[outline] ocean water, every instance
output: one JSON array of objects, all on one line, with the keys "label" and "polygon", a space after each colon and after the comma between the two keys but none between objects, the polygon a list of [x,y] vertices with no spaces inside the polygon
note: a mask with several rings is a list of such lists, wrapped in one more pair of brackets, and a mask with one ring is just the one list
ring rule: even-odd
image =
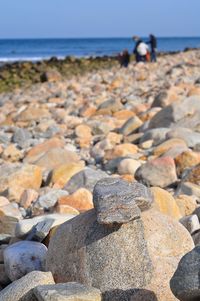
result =
[{"label": "ocean water", "polygon": [[[134,47],[134,43],[131,38],[91,38],[87,39],[14,39],[0,40],[0,62],[29,61],[37,61],[53,57],[63,58],[67,56],[72,56],[81,57],[92,56],[115,55],[126,48],[131,52]],[[174,51],[181,51],[188,47],[191,48],[200,48],[200,37],[190,38],[158,38],[158,50],[163,52]]]}]

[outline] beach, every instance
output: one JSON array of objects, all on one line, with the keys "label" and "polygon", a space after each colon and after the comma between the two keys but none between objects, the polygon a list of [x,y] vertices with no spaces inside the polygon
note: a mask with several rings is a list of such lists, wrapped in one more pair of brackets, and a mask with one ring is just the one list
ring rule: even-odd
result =
[{"label": "beach", "polygon": [[[199,254],[200,234],[200,71],[200,50],[195,49],[182,52],[160,54],[156,63],[135,63],[133,58],[128,68],[121,68],[115,57],[78,58],[70,57],[60,60],[53,58],[47,61],[34,62],[19,62],[3,65],[0,69],[0,236],[0,289],[0,301],[50,300],[51,286],[57,283],[78,282],[87,287],[69,285],[68,289],[89,296],[79,300],[127,301],[160,301],[193,300],[194,295],[200,298],[196,253]],[[60,286],[54,300],[63,294],[65,287]],[[194,268],[188,271],[189,262]],[[26,260],[22,255],[25,248]]]}]

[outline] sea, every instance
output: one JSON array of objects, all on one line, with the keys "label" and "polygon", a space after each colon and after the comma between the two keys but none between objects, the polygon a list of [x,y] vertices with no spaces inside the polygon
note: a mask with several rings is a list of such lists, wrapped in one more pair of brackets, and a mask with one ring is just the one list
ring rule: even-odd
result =
[{"label": "sea", "polygon": [[[85,57],[89,57],[106,56],[104,55],[112,56],[116,55],[123,50],[128,49],[131,53],[134,47],[134,43],[131,38],[86,38],[76,39],[78,38],[68,39],[61,39],[0,39],[0,63],[4,63],[20,61],[36,61],[47,60],[52,57],[56,57],[63,60],[66,56]],[[186,48],[200,48],[200,37],[160,37],[158,40],[158,50],[161,52],[167,52],[182,51]],[[148,38],[144,38],[145,42]]]}]

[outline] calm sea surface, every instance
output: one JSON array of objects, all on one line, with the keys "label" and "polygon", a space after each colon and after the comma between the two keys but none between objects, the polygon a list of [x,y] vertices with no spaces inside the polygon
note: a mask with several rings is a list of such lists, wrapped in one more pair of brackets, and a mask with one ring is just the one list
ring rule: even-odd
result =
[{"label": "calm sea surface", "polygon": [[[93,56],[114,55],[126,48],[131,52],[134,46],[134,44],[131,38],[92,38],[88,39],[24,39],[0,40],[0,62],[25,61],[36,61],[44,59],[48,59],[54,56],[59,58],[63,58],[67,56],[75,56],[79,57],[88,56]],[[200,37],[193,38],[158,38],[158,51],[179,51],[183,50],[187,47],[196,47],[200,48]]]}]

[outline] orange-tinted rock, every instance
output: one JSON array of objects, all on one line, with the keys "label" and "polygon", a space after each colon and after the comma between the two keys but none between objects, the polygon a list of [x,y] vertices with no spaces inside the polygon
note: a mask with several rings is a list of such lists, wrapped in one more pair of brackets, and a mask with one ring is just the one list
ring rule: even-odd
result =
[{"label": "orange-tinted rock", "polygon": [[123,137],[121,134],[113,133],[115,132],[110,132],[107,136],[106,138],[112,143],[110,144],[114,144],[112,145],[118,144],[122,141]]},{"label": "orange-tinted rock", "polygon": [[136,154],[138,150],[138,148],[137,146],[133,144],[125,143],[126,144],[121,144],[116,146],[113,150],[107,150],[104,158],[108,160],[113,159],[117,157],[121,157],[133,154]]},{"label": "orange-tinted rock", "polygon": [[153,153],[155,154],[153,155],[159,156],[165,153],[172,148],[181,146],[180,147],[184,146],[186,147],[187,145],[184,140],[180,139],[172,138],[174,139],[170,139],[164,142],[155,148]]},{"label": "orange-tinted rock", "polygon": [[37,191],[32,189],[26,189],[21,196],[20,201],[20,206],[26,209],[30,207],[33,202],[37,199],[39,195]]},{"label": "orange-tinted rock", "polygon": [[193,183],[194,184],[199,185],[200,187],[200,164],[197,165],[190,170],[190,171],[184,179],[184,181]]},{"label": "orange-tinted rock", "polygon": [[79,214],[79,211],[76,209],[68,205],[62,205],[60,204],[56,206],[56,212],[62,214],[75,214],[75,215]]},{"label": "orange-tinted rock", "polygon": [[162,213],[172,217],[178,220],[182,217],[178,206],[175,200],[170,193],[165,190],[158,187],[152,187],[151,190],[153,194],[154,198],[154,202],[153,205],[154,209],[155,209]]},{"label": "orange-tinted rock", "polygon": [[194,166],[200,163],[200,153],[198,153],[188,150],[179,155],[175,158],[175,162],[177,167],[177,172],[180,176],[184,170],[184,169],[193,167]]},{"label": "orange-tinted rock", "polygon": [[7,161],[14,162],[18,161],[23,158],[23,155],[22,153],[19,149],[18,150],[14,144],[10,144],[7,148],[4,149],[2,156],[3,159]]},{"label": "orange-tinted rock", "polygon": [[92,196],[91,192],[84,188],[81,188],[77,190],[77,191],[70,195],[65,197],[61,197],[58,201],[58,205],[67,205],[72,207],[76,209],[80,212],[84,211],[89,210],[94,207],[93,206]]},{"label": "orange-tinted rock", "polygon": [[51,184],[58,188],[63,188],[65,184],[69,181],[71,177],[80,171],[84,168],[84,162],[82,161],[75,163],[70,163],[62,165],[52,171],[51,182]]},{"label": "orange-tinted rock", "polygon": [[8,205],[10,203],[8,199],[2,196],[0,196],[0,207],[3,206]]},{"label": "orange-tinted rock", "polygon": [[64,147],[64,141],[61,140],[57,138],[52,138],[48,140],[47,140],[44,142],[35,146],[31,149],[30,150],[27,154],[25,160],[25,162],[33,162],[37,160],[46,152],[51,149],[55,148]]},{"label": "orange-tinted rock", "polygon": [[113,116],[118,119],[122,120],[126,120],[130,118],[131,117],[135,116],[135,113],[128,110],[121,110],[121,111],[114,113]]},{"label": "orange-tinted rock", "polygon": [[197,207],[196,201],[195,201],[194,197],[186,195],[180,195],[176,198],[176,202],[178,206],[182,216],[187,216],[193,214],[195,210]]},{"label": "orange-tinted rock", "polygon": [[75,130],[75,133],[77,137],[82,138],[91,138],[92,136],[91,132],[91,128],[89,126],[82,124],[80,125],[78,125]]},{"label": "orange-tinted rock", "polygon": [[17,121],[28,122],[32,121],[33,120],[39,120],[43,118],[47,118],[51,116],[48,110],[44,107],[34,107],[30,106],[21,113],[17,116]]},{"label": "orange-tinted rock", "polygon": [[194,87],[190,89],[188,93],[188,96],[193,96],[200,95],[200,87]]}]

